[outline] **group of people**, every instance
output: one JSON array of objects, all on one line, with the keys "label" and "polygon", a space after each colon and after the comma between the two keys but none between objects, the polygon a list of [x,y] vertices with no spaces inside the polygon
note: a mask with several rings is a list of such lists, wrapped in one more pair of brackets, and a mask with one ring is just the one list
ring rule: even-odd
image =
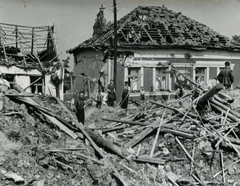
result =
[{"label": "group of people", "polygon": [[[126,82],[125,80],[124,85],[121,97],[122,99],[120,103],[120,106],[122,109],[126,109],[128,107],[128,103],[130,91],[130,88],[127,80]],[[116,94],[114,86],[114,84],[113,80],[111,80],[109,85],[107,86],[108,96],[108,106],[114,106],[114,102],[116,99]],[[145,92],[143,87],[141,87],[140,96],[140,100],[145,100]]]},{"label": "group of people", "polygon": [[[75,110],[79,123],[80,121],[83,125],[84,123],[85,117],[84,108],[86,107],[84,101],[84,92],[82,91],[79,92],[75,91],[74,96],[72,100],[72,109]],[[114,105],[114,101],[116,101],[116,93],[114,83],[112,79],[110,82],[111,83],[107,85],[107,105],[113,107]],[[130,91],[130,87],[128,85],[128,81],[124,82],[124,85],[122,93],[122,99],[120,103],[120,107],[125,110],[128,106],[129,96]],[[99,90],[95,98],[96,106],[99,109],[101,109],[102,104],[103,100],[103,97],[100,91]],[[145,100],[145,91],[143,87],[141,87],[140,96],[140,100],[143,101]]]},{"label": "group of people", "polygon": [[[233,71],[231,70],[230,65],[231,65],[229,61],[225,61],[225,68],[221,70],[219,74],[211,81],[212,86],[216,85],[217,81],[223,84],[225,88],[225,89],[229,89],[234,81]],[[77,117],[79,122],[81,122],[84,124],[85,117],[84,110],[85,106],[84,101],[84,92],[80,92],[79,95],[75,94],[74,100],[76,112]],[[176,89],[176,94],[178,98],[183,96],[184,92],[184,88],[187,84],[186,80],[180,72],[176,77],[175,85]],[[115,86],[113,80],[111,80],[109,85],[107,87],[107,105],[113,107],[114,105],[114,101],[116,101],[116,97]],[[121,97],[122,99],[120,103],[120,107],[125,110],[128,106],[130,88],[127,80],[124,84],[124,85]],[[100,91],[99,90],[95,100],[96,102],[96,107],[100,109],[102,104],[103,99]],[[141,87],[140,96],[140,101],[143,103],[145,99],[145,91],[143,87]]]},{"label": "group of people", "polygon": [[[122,99],[120,103],[121,108],[123,109],[127,109],[128,105],[129,94],[130,92],[130,87],[128,85],[128,81],[125,81],[124,83],[124,87],[122,93]],[[141,87],[140,96],[140,102],[143,103],[145,99],[145,91],[143,86]]]}]

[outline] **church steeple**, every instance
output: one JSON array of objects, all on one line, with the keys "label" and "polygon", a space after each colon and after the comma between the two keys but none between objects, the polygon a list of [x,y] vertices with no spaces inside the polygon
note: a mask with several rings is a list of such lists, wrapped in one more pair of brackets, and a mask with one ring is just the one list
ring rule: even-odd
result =
[{"label": "church steeple", "polygon": [[99,12],[97,14],[97,19],[96,17],[95,22],[93,28],[93,36],[102,33],[102,31],[103,31],[106,24],[106,19],[104,17],[104,10],[105,8],[102,4],[99,8]]}]

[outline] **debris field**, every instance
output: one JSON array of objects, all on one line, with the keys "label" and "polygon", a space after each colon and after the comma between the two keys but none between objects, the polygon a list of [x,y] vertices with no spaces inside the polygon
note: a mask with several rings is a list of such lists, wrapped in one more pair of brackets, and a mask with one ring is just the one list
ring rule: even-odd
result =
[{"label": "debris field", "polygon": [[144,186],[151,185],[240,185],[239,175],[240,171],[240,154],[239,125],[240,115],[237,108],[231,109],[233,98],[224,93],[222,84],[217,84],[213,89],[208,90],[188,79],[192,85],[192,90],[182,97],[175,100],[149,100],[132,109],[124,110],[116,106],[114,108],[103,105],[100,110],[91,105],[86,110],[86,126],[78,123],[75,115],[67,104],[66,105],[57,98],[50,96],[43,96],[26,93],[16,84],[6,93],[5,102],[5,111],[1,113],[0,128],[0,185],[31,185],[35,186],[52,185],[136,185]]}]

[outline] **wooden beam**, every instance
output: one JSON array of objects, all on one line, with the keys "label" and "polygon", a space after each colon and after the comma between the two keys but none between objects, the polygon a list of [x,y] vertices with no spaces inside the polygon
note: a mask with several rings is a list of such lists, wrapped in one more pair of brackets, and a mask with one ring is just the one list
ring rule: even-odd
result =
[{"label": "wooden beam", "polygon": [[207,101],[215,95],[221,90],[222,90],[224,86],[222,85],[224,84],[218,83],[217,85],[207,92],[200,97],[198,101],[198,105],[203,106],[207,103]]},{"label": "wooden beam", "polygon": [[149,102],[157,105],[168,109],[177,112],[175,113],[180,113],[184,115],[188,115],[186,116],[197,118],[198,116],[192,113],[188,113],[186,114],[182,112],[184,111],[180,111],[180,110],[169,106],[164,104],[160,103],[150,100],[149,101]]},{"label": "wooden beam", "polygon": [[163,123],[163,119],[165,115],[166,111],[166,109],[165,109],[163,114],[162,115],[162,116],[158,129],[156,136],[154,140],[154,142],[151,150],[150,157],[152,157],[154,152],[157,141],[160,131],[161,127]]},{"label": "wooden beam", "polygon": [[68,128],[58,120],[54,117],[47,114],[41,111],[42,114],[47,118],[54,124],[58,126],[62,131],[66,133],[74,139],[77,139],[78,138],[77,134],[73,132],[73,131]]},{"label": "wooden beam", "polygon": [[83,124],[78,122],[77,120],[61,101],[57,98],[56,99],[61,107],[67,112],[72,120],[75,124],[81,131],[83,135],[87,138],[92,146],[105,161],[108,165],[113,171],[116,177],[121,181],[124,186],[128,186],[127,182],[124,179],[117,170],[107,158],[96,144],[88,134],[84,128]]},{"label": "wooden beam", "polygon": [[142,163],[158,164],[162,164],[161,165],[165,164],[165,160],[159,158],[155,158],[142,156],[138,156],[138,157],[131,159],[134,161]]},{"label": "wooden beam", "polygon": [[146,123],[133,121],[125,120],[119,120],[115,119],[105,118],[103,116],[102,120],[107,121],[115,122],[120,123],[126,123],[132,125],[137,125],[146,126],[149,124]]}]

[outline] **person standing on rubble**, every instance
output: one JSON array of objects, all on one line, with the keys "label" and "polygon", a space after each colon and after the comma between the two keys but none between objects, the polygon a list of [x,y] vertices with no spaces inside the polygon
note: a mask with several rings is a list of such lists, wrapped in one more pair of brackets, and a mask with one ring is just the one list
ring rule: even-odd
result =
[{"label": "person standing on rubble", "polygon": [[140,103],[143,110],[145,111],[145,107],[146,109],[145,104],[145,91],[143,86],[141,87],[140,96]]},{"label": "person standing on rubble", "polygon": [[102,102],[102,98],[101,91],[99,90],[97,95],[96,98],[96,107],[99,109],[101,109]]},{"label": "person standing on rubble", "polygon": [[108,94],[108,106],[112,106],[113,107],[114,106],[114,102],[116,99],[116,95],[114,85],[113,80],[111,80],[109,85],[107,86]]},{"label": "person standing on rubble", "polygon": [[84,109],[85,108],[84,101],[84,92],[82,91],[79,92],[79,98],[78,96],[75,102],[76,112],[76,113],[78,120],[78,122],[80,122],[84,125],[85,118],[85,114]]},{"label": "person standing on rubble", "polygon": [[140,96],[140,101],[142,101],[142,103],[145,99],[145,91],[143,86],[141,87]]},{"label": "person standing on rubble", "polygon": [[122,93],[122,100],[120,105],[122,109],[127,109],[128,105],[129,91],[130,87],[129,89],[128,83],[126,80],[124,83],[124,87]]},{"label": "person standing on rubble", "polygon": [[3,75],[0,71],[0,111],[1,113],[4,109],[5,99],[5,94],[10,87],[10,83],[6,80],[3,78]]},{"label": "person standing on rubble", "polygon": [[71,103],[71,110],[74,112],[76,112],[76,109],[75,104],[78,97],[78,92],[76,89],[73,93],[73,97],[72,97],[71,101],[70,105]]},{"label": "person standing on rubble", "polygon": [[176,99],[181,98],[183,96],[184,92],[184,87],[186,83],[185,79],[181,73],[178,73],[176,77],[175,85],[176,93]]},{"label": "person standing on rubble", "polygon": [[221,70],[217,77],[218,81],[224,85],[225,89],[230,89],[232,84],[234,81],[233,71],[232,71],[230,67],[230,63],[231,62],[227,61],[225,63],[225,68]]}]

